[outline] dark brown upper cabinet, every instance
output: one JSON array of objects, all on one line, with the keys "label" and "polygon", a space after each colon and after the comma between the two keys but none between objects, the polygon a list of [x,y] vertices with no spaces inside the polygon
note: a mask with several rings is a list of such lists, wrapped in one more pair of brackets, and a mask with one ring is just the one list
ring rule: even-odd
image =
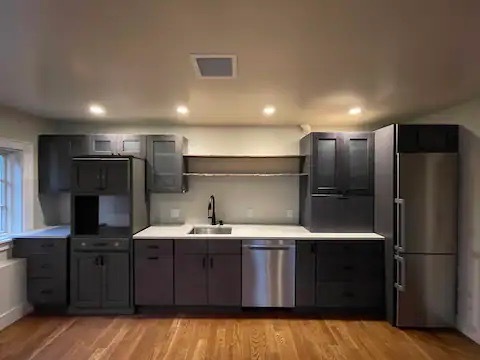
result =
[{"label": "dark brown upper cabinet", "polygon": [[439,153],[458,152],[458,137],[459,129],[458,125],[398,125],[397,146],[397,153],[433,153],[437,152]]},{"label": "dark brown upper cabinet", "polygon": [[85,155],[88,153],[87,146],[87,137],[80,135],[39,135],[38,164],[39,188],[40,194],[68,192],[71,188],[71,181],[72,157]]},{"label": "dark brown upper cabinet", "polygon": [[184,174],[185,170],[183,155],[186,149],[187,141],[184,137],[173,135],[154,135],[152,136],[147,136],[147,187],[150,192],[161,193],[181,193],[187,191],[187,185]]},{"label": "dark brown upper cabinet", "polygon": [[101,156],[108,155],[129,155],[144,159],[146,155],[146,135],[122,134],[94,134],[88,136],[88,154]]},{"label": "dark brown upper cabinet", "polygon": [[100,156],[109,155],[118,155],[118,135],[108,134],[95,134],[88,136],[88,155],[96,155]]},{"label": "dark brown upper cabinet", "polygon": [[95,158],[78,158],[73,160],[72,183],[72,191],[76,193],[87,194],[119,194],[128,193],[130,189],[130,179],[131,175],[129,158],[113,158],[100,160]]},{"label": "dark brown upper cabinet", "polygon": [[117,143],[117,150],[119,155],[129,155],[137,157],[145,160],[146,154],[146,135],[139,135],[123,134],[118,136]]},{"label": "dark brown upper cabinet", "polygon": [[374,142],[373,135],[368,132],[357,132],[353,133],[311,133],[301,140],[302,155],[306,155],[309,162],[311,194],[373,195],[373,160]]}]

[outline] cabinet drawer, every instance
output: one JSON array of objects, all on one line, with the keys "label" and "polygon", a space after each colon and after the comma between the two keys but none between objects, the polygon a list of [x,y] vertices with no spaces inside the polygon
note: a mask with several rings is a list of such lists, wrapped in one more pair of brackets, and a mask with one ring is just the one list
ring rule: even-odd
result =
[{"label": "cabinet drawer", "polygon": [[208,250],[208,240],[192,239],[183,239],[181,240],[175,240],[175,254],[206,254]]},{"label": "cabinet drawer", "polygon": [[13,249],[13,257],[27,257],[33,254],[62,254],[60,253],[66,254],[67,243],[67,239],[50,239],[47,238],[43,239],[15,239]]},{"label": "cabinet drawer", "polygon": [[151,256],[160,255],[166,255],[173,256],[173,240],[134,240],[135,257],[140,256],[140,257],[144,256],[153,255]]},{"label": "cabinet drawer", "polygon": [[241,254],[241,240],[208,240],[208,254]]},{"label": "cabinet drawer", "polygon": [[338,256],[354,258],[361,257],[370,257],[381,256],[383,252],[383,243],[379,241],[371,242],[373,241],[363,241],[359,240],[353,241],[348,241],[341,240],[337,241],[325,241],[317,242],[316,245],[317,256],[320,258],[330,258],[333,256]]},{"label": "cabinet drawer", "polygon": [[66,286],[65,282],[53,279],[29,279],[27,287],[28,299],[30,303],[38,305],[62,304],[66,304]]},{"label": "cabinet drawer", "polygon": [[373,308],[382,306],[384,302],[384,295],[381,283],[363,282],[319,282],[317,285],[317,296],[316,305],[322,307],[335,307],[358,308]]},{"label": "cabinet drawer", "polygon": [[28,257],[27,264],[27,273],[29,278],[49,278],[66,279],[66,253],[62,256],[55,256],[48,254],[35,254]]},{"label": "cabinet drawer", "polygon": [[99,238],[95,239],[85,239],[78,238],[72,239],[71,245],[73,250],[80,251],[124,251],[129,250],[130,243],[130,239],[103,239]]},{"label": "cabinet drawer", "polygon": [[341,257],[319,258],[317,262],[317,277],[318,281],[342,282],[346,282],[358,280],[382,280],[384,268],[383,263],[383,258],[376,260],[373,258],[368,257],[364,258],[360,257],[354,258],[356,257],[347,256],[349,257]]}]

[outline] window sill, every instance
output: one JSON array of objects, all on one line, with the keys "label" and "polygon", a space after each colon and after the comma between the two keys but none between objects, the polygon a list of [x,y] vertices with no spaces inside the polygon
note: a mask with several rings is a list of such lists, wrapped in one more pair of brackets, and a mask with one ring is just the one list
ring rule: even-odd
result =
[{"label": "window sill", "polygon": [[0,237],[0,253],[7,250],[11,248],[12,244],[12,240],[10,237],[6,236],[2,237]]}]

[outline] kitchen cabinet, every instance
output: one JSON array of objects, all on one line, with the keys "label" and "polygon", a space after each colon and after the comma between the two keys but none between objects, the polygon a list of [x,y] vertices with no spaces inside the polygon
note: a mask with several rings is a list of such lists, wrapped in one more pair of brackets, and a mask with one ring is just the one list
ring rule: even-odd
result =
[{"label": "kitchen cabinet", "polygon": [[185,169],[183,155],[187,145],[187,140],[183,137],[172,135],[155,135],[151,136],[147,136],[147,187],[150,192],[163,193],[181,193],[187,191],[187,186],[186,179],[184,175]]},{"label": "kitchen cabinet", "polygon": [[297,307],[310,307],[315,306],[316,280],[316,241],[297,241],[296,244],[296,296],[295,298]]},{"label": "kitchen cabinet", "polygon": [[135,240],[135,262],[134,266],[135,272],[135,304],[146,306],[165,306],[174,304],[174,269],[173,246],[173,240]]},{"label": "kitchen cabinet", "polygon": [[303,152],[307,151],[310,161],[311,191],[312,194],[328,194],[373,195],[373,161],[374,141],[373,134],[369,132],[355,132],[351,133],[313,133],[302,139],[302,142],[310,142],[309,146],[303,146]]},{"label": "kitchen cabinet", "polygon": [[426,153],[433,152],[446,153],[450,152],[454,153],[458,152],[458,135],[459,129],[458,125],[398,125],[397,144],[397,153]]},{"label": "kitchen cabinet", "polygon": [[80,135],[39,135],[38,163],[39,193],[41,194],[67,192],[71,190],[71,180],[72,158],[76,156],[87,155],[87,137]]},{"label": "kitchen cabinet", "polygon": [[311,202],[312,210],[312,217],[310,230],[314,232],[373,232],[374,202],[374,196],[368,196],[332,195],[318,195],[312,197]]},{"label": "kitchen cabinet", "polygon": [[72,184],[72,191],[76,193],[91,194],[117,194],[128,193],[130,189],[130,166],[128,158],[114,158],[106,159],[78,158],[73,161]]},{"label": "kitchen cabinet", "polygon": [[130,304],[130,282],[129,253],[103,253],[75,252],[72,254],[71,275],[71,305],[77,308],[127,308]]},{"label": "kitchen cabinet", "polygon": [[312,136],[313,146],[311,170],[312,182],[312,193],[321,193],[325,194],[334,193],[339,193],[343,191],[344,187],[342,176],[343,176],[343,167],[342,156],[344,139],[341,133],[314,133]]},{"label": "kitchen cabinet", "polygon": [[118,135],[117,142],[117,148],[118,154],[124,156],[129,155],[137,157],[145,160],[146,154],[146,135],[120,134],[122,135]]},{"label": "kitchen cabinet", "polygon": [[[175,240],[175,305],[181,305],[200,306],[204,305],[219,306],[241,306],[241,241],[237,240]],[[200,242],[196,247],[190,247],[193,243]]]},{"label": "kitchen cabinet", "polygon": [[209,255],[208,282],[208,301],[209,305],[224,306],[241,306],[241,255],[221,254],[217,254],[215,255]]},{"label": "kitchen cabinet", "polygon": [[96,155],[100,156],[111,155],[118,155],[119,151],[118,150],[118,135],[114,134],[93,134],[88,136],[88,155]]},{"label": "kitchen cabinet", "polygon": [[184,305],[197,306],[208,305],[207,274],[207,255],[195,254],[175,254],[175,305]]},{"label": "kitchen cabinet", "polygon": [[27,265],[27,300],[34,306],[65,306],[67,302],[67,238],[20,238],[14,240],[13,252],[12,253],[14,258],[25,258]]}]

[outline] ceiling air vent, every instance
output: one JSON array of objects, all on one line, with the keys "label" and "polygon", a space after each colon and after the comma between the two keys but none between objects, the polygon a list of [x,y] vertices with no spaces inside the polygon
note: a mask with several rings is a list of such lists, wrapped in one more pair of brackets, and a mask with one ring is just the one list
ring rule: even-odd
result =
[{"label": "ceiling air vent", "polygon": [[236,78],[237,74],[237,55],[201,55],[195,54],[191,55],[195,71],[198,77],[202,79],[229,79]]}]

